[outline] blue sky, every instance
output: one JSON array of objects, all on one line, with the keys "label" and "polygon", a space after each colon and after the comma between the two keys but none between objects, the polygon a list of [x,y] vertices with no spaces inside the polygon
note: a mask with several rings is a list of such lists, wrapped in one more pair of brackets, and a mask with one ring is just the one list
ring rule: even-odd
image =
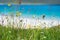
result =
[{"label": "blue sky", "polygon": [[36,17],[39,17],[43,14],[45,14],[47,17],[48,18],[52,16],[55,16],[56,18],[60,18],[60,5],[10,5],[12,6],[4,5],[0,5],[0,15],[1,13],[6,14],[11,13],[15,14],[17,10],[18,11],[21,12],[23,17],[32,17],[32,15],[36,15]]}]

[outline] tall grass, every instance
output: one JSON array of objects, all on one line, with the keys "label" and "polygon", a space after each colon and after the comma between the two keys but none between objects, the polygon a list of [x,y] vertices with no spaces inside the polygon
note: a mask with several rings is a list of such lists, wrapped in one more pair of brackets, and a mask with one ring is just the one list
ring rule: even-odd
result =
[{"label": "tall grass", "polygon": [[0,40],[60,40],[60,26],[50,27],[52,28],[46,29],[47,28],[41,29],[18,29],[7,27],[1,26],[0,24]]}]

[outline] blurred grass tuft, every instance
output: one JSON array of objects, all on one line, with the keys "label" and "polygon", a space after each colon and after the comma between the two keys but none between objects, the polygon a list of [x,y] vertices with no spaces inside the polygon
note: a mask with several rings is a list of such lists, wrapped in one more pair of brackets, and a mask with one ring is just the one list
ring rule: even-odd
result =
[{"label": "blurred grass tuft", "polygon": [[46,29],[47,28],[41,29],[16,29],[8,27],[9,28],[4,27],[0,25],[0,40],[60,40],[60,26],[50,27],[52,28]]}]

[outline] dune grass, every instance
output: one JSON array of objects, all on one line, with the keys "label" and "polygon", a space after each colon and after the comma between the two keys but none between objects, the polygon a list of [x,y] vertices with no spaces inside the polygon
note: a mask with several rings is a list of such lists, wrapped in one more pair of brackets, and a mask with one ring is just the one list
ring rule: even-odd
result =
[{"label": "dune grass", "polygon": [[52,28],[46,29],[47,28],[41,29],[16,29],[8,27],[5,27],[0,25],[0,40],[60,40],[60,26],[50,27]]}]

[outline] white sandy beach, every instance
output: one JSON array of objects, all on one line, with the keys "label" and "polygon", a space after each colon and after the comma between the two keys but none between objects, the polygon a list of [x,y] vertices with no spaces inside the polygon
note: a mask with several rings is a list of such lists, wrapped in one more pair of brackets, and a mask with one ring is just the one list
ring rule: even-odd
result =
[{"label": "white sandy beach", "polygon": [[[31,28],[37,28],[39,25],[40,28],[49,27],[60,25],[60,19],[59,21],[57,20],[45,20],[39,19],[27,18],[21,18],[8,16],[0,16],[0,25],[6,26],[9,25],[11,26],[12,25],[15,27],[19,27],[22,28],[20,27],[25,28],[27,29],[29,25],[30,27]],[[3,24],[2,22],[3,20]],[[8,20],[8,21],[7,22],[7,20]],[[35,26],[37,27],[34,27]]]}]

